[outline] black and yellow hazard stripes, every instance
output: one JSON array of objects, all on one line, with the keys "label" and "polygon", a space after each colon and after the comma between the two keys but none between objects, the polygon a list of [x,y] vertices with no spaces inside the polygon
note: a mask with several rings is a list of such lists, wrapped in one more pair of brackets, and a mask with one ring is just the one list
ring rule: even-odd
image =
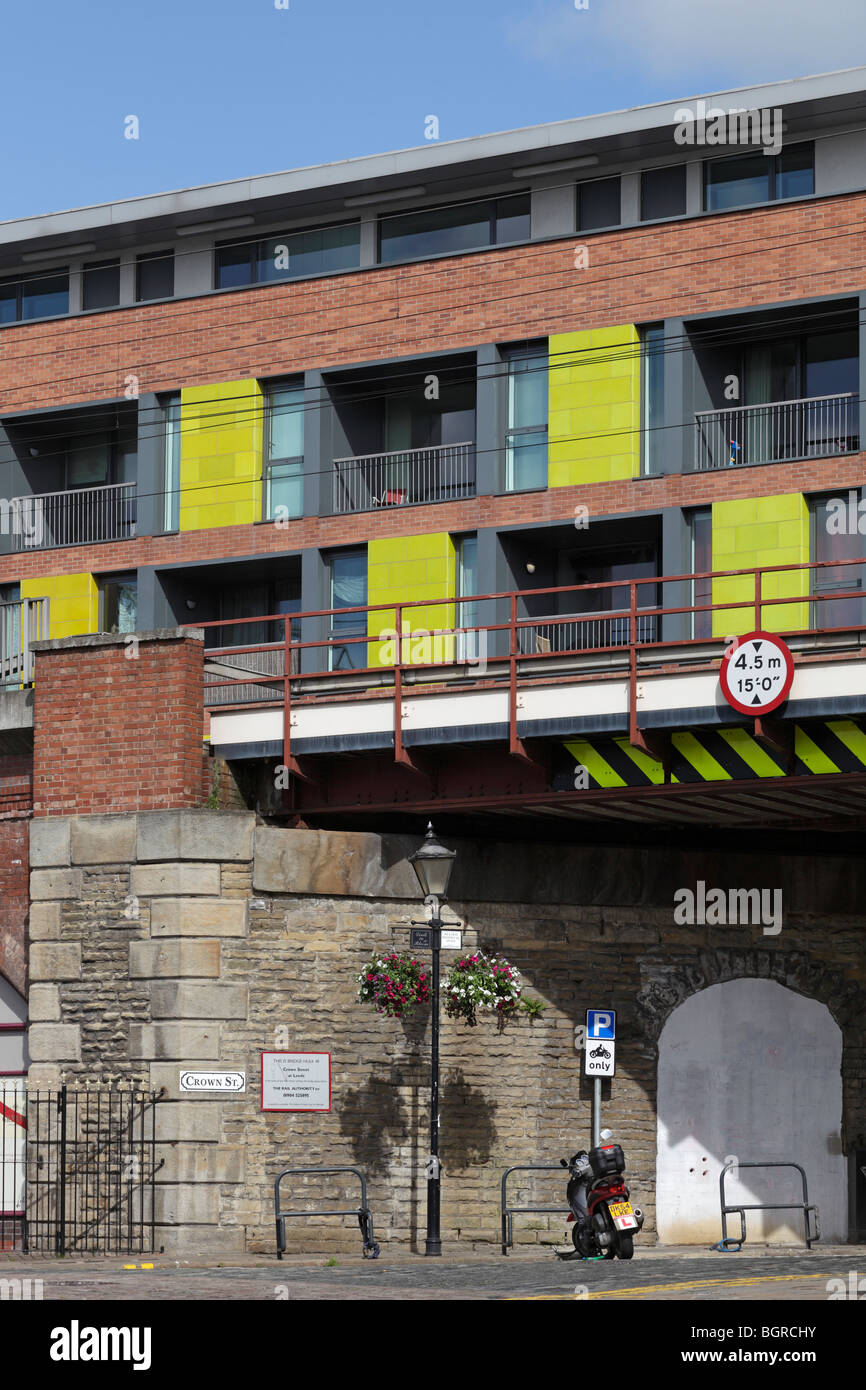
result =
[{"label": "black and yellow hazard stripes", "polygon": [[[785,755],[759,742],[747,728],[740,727],[681,731],[671,734],[671,783],[742,781],[786,776]],[[794,725],[794,760],[790,775],[820,775],[866,771],[866,733],[861,723],[847,718]],[[569,741],[564,745],[578,768],[586,769],[585,786],[589,788],[642,787],[665,782],[663,764],[630,744],[625,737],[594,737]]]}]

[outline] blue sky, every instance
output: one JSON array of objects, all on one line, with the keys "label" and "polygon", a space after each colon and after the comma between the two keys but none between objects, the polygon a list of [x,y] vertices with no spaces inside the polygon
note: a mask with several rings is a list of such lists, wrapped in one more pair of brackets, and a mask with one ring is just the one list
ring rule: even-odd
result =
[{"label": "blue sky", "polygon": [[[443,140],[866,63],[866,5],[863,0],[591,0],[580,10],[573,0],[149,0],[5,1],[2,24],[3,78],[0,87],[0,220],[425,143],[424,118],[436,114]],[[140,139],[124,139],[124,118],[138,116]]]}]

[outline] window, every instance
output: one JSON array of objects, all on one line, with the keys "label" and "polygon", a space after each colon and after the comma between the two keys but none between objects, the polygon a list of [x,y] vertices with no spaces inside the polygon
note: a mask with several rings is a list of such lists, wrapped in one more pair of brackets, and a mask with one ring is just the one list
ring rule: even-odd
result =
[{"label": "window", "polygon": [[136,573],[131,573],[102,576],[99,581],[100,595],[100,631],[108,633],[131,633],[136,631],[137,615],[137,582]]},{"label": "window", "polygon": [[[297,580],[290,578],[264,579],[257,581],[232,583],[217,591],[216,610],[220,621],[238,620],[225,627],[206,628],[206,646],[222,647],[241,646],[283,642],[285,638],[285,622],[275,621],[271,623],[248,621],[259,616],[298,613],[301,607],[300,585]],[[290,625],[290,635],[293,641],[300,641],[300,620],[293,619]]]},{"label": "window", "polygon": [[[864,600],[855,595],[864,588],[864,564],[839,564],[840,561],[863,559],[864,555],[864,539],[859,530],[860,515],[855,501],[853,516],[847,487],[836,493],[809,497],[811,519],[811,558],[817,562],[824,562],[825,567],[810,571],[812,601],[812,625],[820,629],[831,628],[862,627],[864,620]],[[835,599],[828,596],[848,592],[852,597]]]},{"label": "window", "polygon": [[112,453],[112,441],[108,432],[78,436],[69,451],[67,459],[67,488],[72,489],[103,485],[109,483]]},{"label": "window", "polygon": [[329,648],[329,666],[331,670],[364,669],[367,665],[366,640],[349,641],[350,638],[365,638],[368,615],[364,612],[342,612],[341,610],[365,606],[367,602],[367,558],[366,547],[333,553],[328,560],[330,581],[329,608],[335,610],[331,615],[329,636],[333,639],[341,639]]},{"label": "window", "polygon": [[[455,538],[456,570],[456,597],[461,598],[472,598],[478,593],[478,547],[477,534],[468,534]],[[481,633],[475,630],[478,626],[478,602],[464,602],[455,606],[455,626],[458,630],[455,656],[458,661],[478,661]]]},{"label": "window", "polygon": [[508,416],[506,442],[506,491],[522,491],[547,487],[548,446],[548,359],[544,351],[530,350],[509,357],[508,396]]},{"label": "window", "polygon": [[855,451],[859,448],[859,357],[857,328],[828,329],[747,343],[741,351],[740,374],[744,407],[768,407],[744,411],[738,422],[739,433],[731,445],[731,461],[740,464],[768,462],[795,457],[820,457]]},{"label": "window", "polygon": [[644,471],[648,474],[660,472],[664,448],[664,399],[665,345],[663,324],[649,326],[643,330],[643,364],[644,372],[643,395],[643,445]]},{"label": "window", "polygon": [[811,141],[788,146],[775,156],[756,151],[705,162],[705,210],[716,211],[784,198],[808,196],[814,192],[814,146]]},{"label": "window", "polygon": [[278,507],[282,509],[279,514],[281,519],[298,518],[304,515],[304,480],[303,476],[304,452],[304,393],[303,384],[292,386],[272,387],[268,393],[267,410],[267,440],[268,444],[265,481],[265,518],[272,519],[276,516]]},{"label": "window", "polygon": [[[0,1081],[7,1117],[13,1108],[23,1117],[26,1111],[24,1080],[28,1060],[25,1024],[4,1023],[0,1031],[0,1078],[21,1077],[20,1083],[9,1080]],[[6,1175],[0,1165],[0,1177],[6,1177],[7,1185],[11,1182],[10,1166],[14,1173],[15,1155],[12,1143],[23,1143],[24,1129],[12,1124],[12,1137],[3,1144],[3,1157],[7,1170]],[[8,1185],[5,1191],[0,1188],[0,1196],[4,1197],[2,1217],[13,1217],[17,1214],[9,1209],[11,1203],[17,1199]],[[20,1172],[25,1168],[23,1152],[18,1159]],[[18,1199],[23,1207],[23,1191]],[[15,1100],[21,1101],[16,1107]]]},{"label": "window", "polygon": [[256,241],[224,243],[216,248],[216,283],[217,289],[300,278],[355,268],[360,265],[360,223],[354,223],[282,234]]},{"label": "window", "polygon": [[117,305],[120,298],[120,264],[117,259],[83,266],[83,281],[82,306],[84,310],[96,310]]},{"label": "window", "polygon": [[0,586],[0,690],[7,688],[18,689],[21,679],[20,669],[21,635],[20,583],[7,583]]},{"label": "window", "polygon": [[173,396],[163,405],[164,435],[164,445],[163,466],[164,474],[163,491],[164,495],[163,518],[163,528],[165,532],[176,532],[179,528],[181,417],[181,402],[179,396]]},{"label": "window", "polygon": [[174,293],[174,252],[169,250],[147,253],[137,257],[136,270],[136,300],[140,302],[172,297]]},{"label": "window", "polygon": [[380,261],[385,263],[459,252],[510,242],[528,240],[530,235],[530,195],[525,192],[504,198],[454,206],[427,209],[379,218]]},{"label": "window", "polygon": [[12,281],[0,282],[0,324],[66,314],[69,310],[69,278],[67,270],[50,274],[22,278]]},{"label": "window", "polygon": [[[690,562],[691,572],[697,575],[706,574],[712,570],[712,507],[693,509],[687,516],[690,533]],[[708,639],[712,637],[712,611],[692,612],[692,636],[697,639]],[[703,578],[692,581],[692,596],[690,602],[697,607],[712,603],[712,578]]]},{"label": "window", "polygon": [[577,188],[577,225],[581,231],[621,225],[621,213],[620,182],[619,176],[580,184]]},{"label": "window", "polygon": [[683,216],[686,212],[686,166],[682,164],[643,171],[641,178],[641,219],[645,221]]}]

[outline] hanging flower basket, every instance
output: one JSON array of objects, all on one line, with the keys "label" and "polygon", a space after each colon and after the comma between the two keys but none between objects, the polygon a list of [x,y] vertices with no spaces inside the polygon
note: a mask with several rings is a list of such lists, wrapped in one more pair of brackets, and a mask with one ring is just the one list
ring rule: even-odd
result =
[{"label": "hanging flower basket", "polygon": [[409,956],[393,953],[372,957],[358,978],[359,983],[358,998],[359,1002],[372,1004],[377,1013],[396,1018],[408,1016],[420,1005],[428,1003],[430,996],[428,967]]},{"label": "hanging flower basket", "polygon": [[487,1010],[496,1014],[501,1029],[517,1012],[521,994],[520,974],[504,957],[476,953],[456,961],[442,986],[447,1014],[454,1018],[463,1018],[472,1027],[477,1025],[477,1010]]}]

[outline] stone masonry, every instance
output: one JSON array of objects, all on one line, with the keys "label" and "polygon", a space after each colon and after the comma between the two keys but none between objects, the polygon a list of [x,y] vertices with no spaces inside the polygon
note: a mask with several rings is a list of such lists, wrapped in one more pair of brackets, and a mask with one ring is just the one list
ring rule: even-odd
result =
[{"label": "stone masonry", "polygon": [[[33,820],[31,841],[30,1002],[31,1087],[118,1083],[165,1091],[156,1111],[163,1164],[157,1190],[158,1247],[175,1252],[273,1250],[273,1179],[283,1166],[355,1163],[367,1172],[378,1239],[414,1247],[423,1239],[429,1084],[429,1016],[389,1021],[356,1002],[357,978],[371,952],[408,948],[408,923],[421,915],[416,881],[406,858],[418,841],[404,837],[272,828],[246,812],[181,810]],[[474,1028],[442,1017],[443,1236],[449,1250],[498,1242],[498,1182],[504,1167],[521,1162],[554,1162],[588,1140],[591,1083],[584,1079],[572,1037],[588,1003],[602,1001],[618,1008],[618,1073],[604,1088],[605,1118],[626,1147],[632,1191],[648,1214],[643,1241],[653,1241],[657,1035],[673,1007],[709,984],[743,976],[768,978],[824,1001],[843,1030],[843,1145],[849,1150],[866,1144],[866,977],[862,949],[860,868],[850,857],[708,856],[671,851],[467,844],[459,849],[447,917],[464,923],[464,947],[501,950],[521,970],[527,991],[549,1005],[540,1020],[513,1022],[501,1035],[486,1017]],[[750,927],[675,926],[672,917],[673,891],[700,876],[718,883],[780,883],[787,903],[784,930],[775,938]],[[331,1052],[333,1087],[330,1113],[262,1113],[260,1106],[260,1052],[270,1049]],[[358,1232],[349,1218],[288,1222],[289,1250],[358,1250]],[[180,1094],[181,1068],[243,1070],[248,1088],[238,1095]],[[519,1240],[549,1242],[562,1238],[561,1216],[518,1220]],[[544,1175],[517,1188],[525,1201],[562,1200],[562,1182]],[[322,1189],[307,1179],[292,1195],[318,1196]]]}]

